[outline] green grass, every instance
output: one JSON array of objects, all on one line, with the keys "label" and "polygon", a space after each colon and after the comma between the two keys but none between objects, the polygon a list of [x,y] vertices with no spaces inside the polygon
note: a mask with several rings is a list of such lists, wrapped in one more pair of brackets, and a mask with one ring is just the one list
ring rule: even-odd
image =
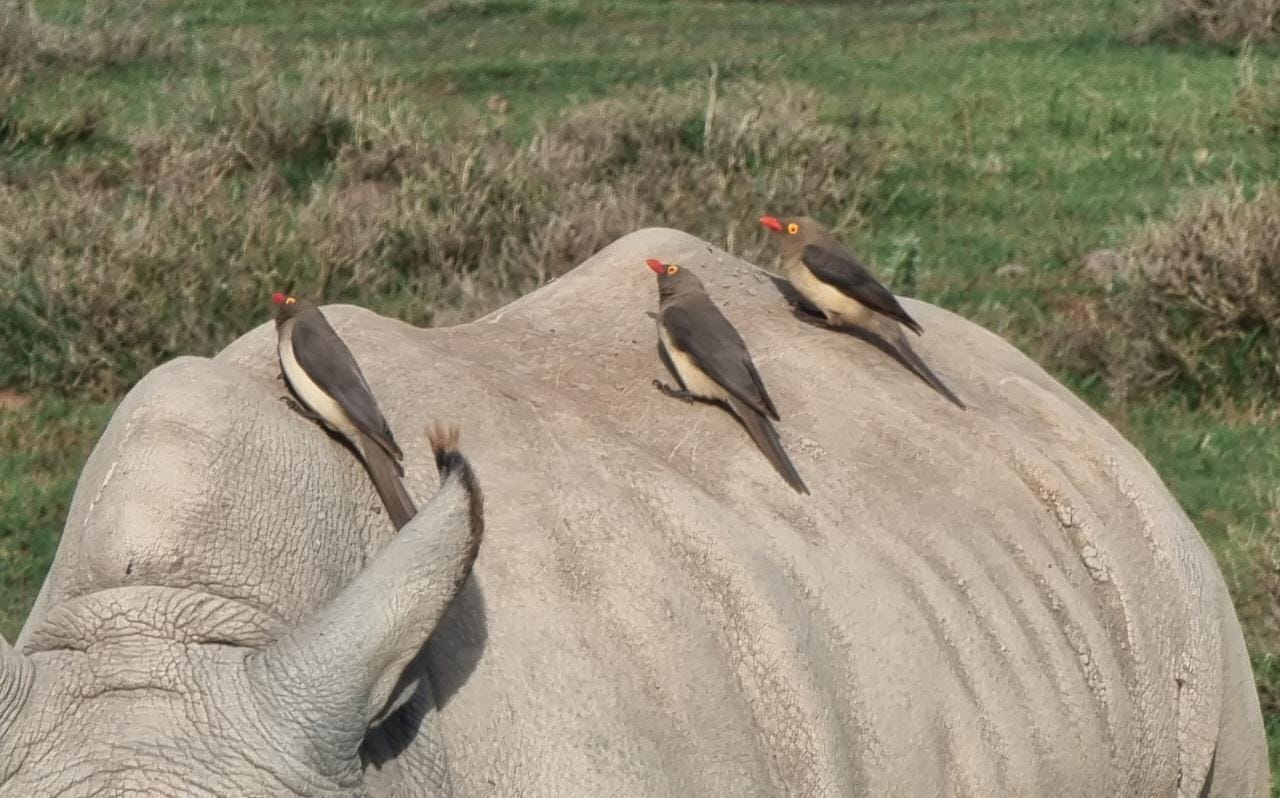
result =
[{"label": "green grass", "polygon": [[1247,411],[1194,411],[1166,404],[1155,403],[1136,407],[1119,419],[1117,425],[1130,439],[1141,442],[1143,450],[1189,514],[1196,519],[1199,530],[1210,545],[1224,546],[1231,535],[1261,535],[1269,532],[1280,519],[1280,416]]},{"label": "green grass", "polygon": [[[38,147],[24,155],[38,168],[116,156],[134,131],[164,118],[203,112],[182,104],[183,90],[235,79],[237,40],[254,36],[285,66],[298,64],[317,48],[367,48],[376,77],[405,83],[402,100],[442,117],[481,112],[492,94],[510,102],[503,133],[519,139],[566,107],[636,87],[671,86],[706,78],[713,63],[722,81],[790,80],[822,91],[826,119],[851,122],[885,141],[892,156],[851,240],[884,265],[912,238],[920,252],[917,294],[985,324],[1035,355],[1055,314],[1086,292],[1074,267],[1089,250],[1122,245],[1150,219],[1167,219],[1190,193],[1236,180],[1248,185],[1278,173],[1280,148],[1231,112],[1240,68],[1236,56],[1204,46],[1133,48],[1124,41],[1149,9],[1110,0],[1014,0],[824,3],[515,0],[222,2],[173,1],[156,5],[147,25],[191,39],[196,54],[176,62],[123,65],[85,72],[70,65],[48,69],[28,85],[22,106],[52,124],[91,101],[101,101],[105,115],[91,139],[52,154]],[[1268,717],[1273,766],[1280,770],[1280,669],[1275,629],[1280,465],[1280,419],[1213,406],[1187,411],[1181,397],[1164,396],[1120,406],[1088,375],[1065,374],[1046,362],[1113,420],[1149,457],[1219,556],[1245,624]],[[0,630],[12,636],[33,596],[61,523],[72,481],[106,414],[104,406],[42,398],[31,408],[0,415],[0,473],[9,487],[0,496],[0,549],[6,582],[0,588]],[[82,3],[40,2],[47,21],[76,22]],[[1276,52],[1255,52],[1259,76],[1280,65]]]},{"label": "green grass", "polygon": [[45,400],[21,409],[0,409],[0,600],[0,634],[11,641],[19,629],[51,563],[79,470],[111,413],[108,405],[60,400]]}]

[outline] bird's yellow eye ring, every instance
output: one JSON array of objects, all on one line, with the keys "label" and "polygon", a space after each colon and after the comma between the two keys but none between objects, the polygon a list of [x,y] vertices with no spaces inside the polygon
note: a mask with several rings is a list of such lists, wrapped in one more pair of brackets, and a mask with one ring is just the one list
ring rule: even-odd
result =
[{"label": "bird's yellow eye ring", "polygon": [[286,298],[284,304],[288,305],[292,305],[296,302],[296,298],[291,296]]},{"label": "bird's yellow eye ring", "polygon": [[673,264],[672,265],[668,265],[666,270],[668,275],[674,275],[679,271],[679,267]]},{"label": "bird's yellow eye ring", "polygon": [[799,230],[799,224],[792,222],[787,225],[787,230],[788,234],[793,235],[797,234]]}]

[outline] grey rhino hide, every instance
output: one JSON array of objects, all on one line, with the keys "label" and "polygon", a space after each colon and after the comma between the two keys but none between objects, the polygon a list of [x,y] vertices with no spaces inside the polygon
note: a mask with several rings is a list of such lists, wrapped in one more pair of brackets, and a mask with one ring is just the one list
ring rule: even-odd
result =
[{"label": "grey rhino hide", "polygon": [[[413,699],[367,742],[360,788],[374,795],[667,796],[873,795],[878,796],[1265,796],[1268,780],[1262,721],[1239,626],[1212,556],[1147,462],[1106,423],[1011,346],[973,324],[921,302],[905,302],[927,331],[915,347],[971,408],[961,413],[871,345],[795,322],[764,273],[680,232],[652,228],[627,236],[556,282],[472,324],[423,331],[349,306],[325,309],[358,358],[406,453],[409,490],[423,502],[437,489],[421,426],[429,417],[457,421],[486,491],[487,534],[473,576],[411,669]],[[276,727],[225,662],[290,630],[333,597],[392,536],[361,469],[343,447],[279,405],[273,331],[265,323],[211,361],[185,359],[158,369],[126,398],[85,468],[55,565],[20,640],[9,694],[30,693],[2,748],[12,795],[44,767],[70,771],[78,785],[121,785],[159,792],[212,779],[248,795],[256,772],[262,794],[319,791],[339,782],[314,775],[316,749],[348,761],[349,717],[296,738]],[[654,349],[652,257],[692,268],[743,335],[784,419],[778,428],[813,496],[793,494],[723,410],[666,399],[649,385],[664,374]],[[265,703],[310,700],[286,691]]]}]

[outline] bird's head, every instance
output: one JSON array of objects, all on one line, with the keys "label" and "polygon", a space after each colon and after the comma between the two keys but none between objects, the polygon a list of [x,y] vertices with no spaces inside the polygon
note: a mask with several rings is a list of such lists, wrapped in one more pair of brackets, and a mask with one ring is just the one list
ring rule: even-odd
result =
[{"label": "bird's head", "polygon": [[664,263],[659,260],[650,258],[646,260],[646,264],[657,276],[660,297],[667,297],[684,290],[694,290],[702,288],[700,280],[691,272],[679,265],[672,263]]},{"label": "bird's head", "polygon": [[759,219],[761,225],[767,229],[773,237],[779,241],[784,257],[799,253],[805,245],[815,243],[826,233],[819,223],[807,217],[777,217],[766,215]]},{"label": "bird's head", "polygon": [[277,291],[272,294],[272,301],[277,307],[275,320],[278,324],[295,316],[307,306],[306,300],[301,300],[294,296]]}]

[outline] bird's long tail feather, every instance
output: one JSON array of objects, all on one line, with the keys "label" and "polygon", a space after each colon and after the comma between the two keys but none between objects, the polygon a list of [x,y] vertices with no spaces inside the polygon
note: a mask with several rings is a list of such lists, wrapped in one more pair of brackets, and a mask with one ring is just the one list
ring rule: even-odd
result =
[{"label": "bird's long tail feather", "polygon": [[381,498],[395,529],[400,530],[417,512],[415,504],[404,486],[400,476],[402,470],[397,462],[382,447],[371,441],[366,441],[362,447],[362,458],[376,490]]},{"label": "bird's long tail feather", "polygon": [[963,410],[967,410],[967,406],[932,370],[914,350],[905,336],[899,330],[895,338],[895,343],[901,354],[905,363],[919,378],[948,400]]},{"label": "bird's long tail feather", "polygon": [[731,409],[740,421],[760,450],[789,485],[799,493],[808,495],[809,491],[783,448],[776,431],[768,419],[757,411],[734,398],[730,397],[728,403]]}]

